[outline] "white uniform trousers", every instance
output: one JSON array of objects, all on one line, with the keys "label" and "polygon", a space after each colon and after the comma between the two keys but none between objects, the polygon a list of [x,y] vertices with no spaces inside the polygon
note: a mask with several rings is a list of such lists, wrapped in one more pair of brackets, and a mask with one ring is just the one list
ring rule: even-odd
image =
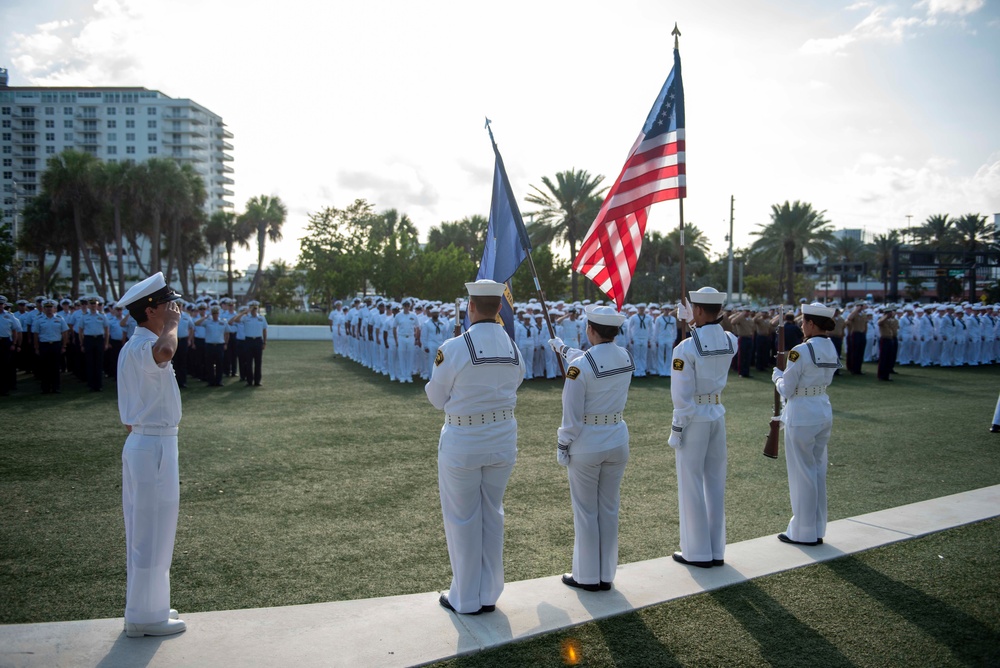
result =
[{"label": "white uniform trousers", "polygon": [[535,346],[533,345],[525,345],[520,351],[525,363],[526,370],[524,377],[526,380],[534,377],[534,360]]},{"label": "white uniform trousers", "polygon": [[649,339],[635,339],[633,343],[632,350],[635,369],[633,373],[633,377],[645,377],[647,372],[648,349],[649,343]]},{"label": "white uniform trousers", "polygon": [[447,597],[452,606],[460,613],[474,613],[485,605],[495,605],[504,587],[503,551],[504,523],[503,496],[516,459],[516,451],[478,454],[439,450],[438,457],[439,488],[448,550],[453,576]]},{"label": "white uniform trousers", "polygon": [[168,620],[170,608],[170,571],[179,509],[179,481],[177,436],[157,436],[132,433],[127,437],[122,455],[123,475],[122,494],[127,556],[127,582],[125,620],[130,623],[145,624]]},{"label": "white uniform trousers", "polygon": [[655,340],[651,340],[651,345],[647,349],[647,374],[659,375],[659,368],[657,358],[657,349]]},{"label": "white uniform trousers", "polygon": [[414,337],[398,337],[398,365],[397,372],[398,378],[401,383],[411,383],[413,372],[413,360],[415,348]]},{"label": "white uniform trousers", "polygon": [[691,422],[684,429],[681,447],[676,450],[676,466],[678,482],[680,541],[682,556],[689,561],[710,561],[714,559],[724,559],[725,543],[725,519],[724,502],[727,462],[725,420],[724,416],[710,422]]},{"label": "white uniform trousers", "polygon": [[657,353],[657,358],[659,373],[660,377],[670,377],[672,368],[672,352],[673,348],[671,344],[663,343],[659,343],[656,349]]},{"label": "white uniform trousers", "polygon": [[627,444],[608,450],[591,453],[571,454],[568,469],[568,477],[573,511],[575,534],[572,575],[577,582],[584,584],[597,584],[614,580],[618,562],[618,540],[620,489],[629,455],[629,448]]},{"label": "white uniform trousers", "polygon": [[389,374],[390,380],[395,381],[398,379],[398,348],[392,337],[390,337],[388,342],[387,357],[387,369]]},{"label": "white uniform trousers", "polygon": [[995,425],[1000,424],[1000,397],[998,400],[994,415],[992,424]]},{"label": "white uniform trousers", "polygon": [[794,541],[813,542],[825,536],[827,520],[827,500],[826,483],[828,456],[827,445],[830,438],[832,423],[815,425],[785,426],[785,452],[793,516],[785,533]]}]

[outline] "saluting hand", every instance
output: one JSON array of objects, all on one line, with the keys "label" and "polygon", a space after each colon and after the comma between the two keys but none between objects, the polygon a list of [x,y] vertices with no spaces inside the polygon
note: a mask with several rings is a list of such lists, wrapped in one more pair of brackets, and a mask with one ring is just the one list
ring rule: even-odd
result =
[{"label": "saluting hand", "polygon": [[170,327],[175,326],[179,323],[181,312],[177,302],[168,302],[163,318],[165,326]]}]

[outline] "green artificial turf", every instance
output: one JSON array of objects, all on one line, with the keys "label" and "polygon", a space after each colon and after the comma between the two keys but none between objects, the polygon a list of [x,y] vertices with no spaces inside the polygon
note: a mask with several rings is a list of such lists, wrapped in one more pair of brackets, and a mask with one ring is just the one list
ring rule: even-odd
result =
[{"label": "green artificial turf", "polygon": [[[436,446],[443,415],[428,404],[420,382],[404,386],[331,355],[329,342],[272,342],[265,351],[263,387],[251,389],[229,378],[224,388],[209,388],[194,380],[182,394],[185,409],[180,434],[181,509],[171,578],[173,607],[194,611],[270,606],[403,594],[446,588],[450,577],[436,482]],[[0,401],[0,499],[5,517],[0,533],[0,623],[13,623],[121,616],[124,603],[125,569],[120,455],[126,432],[119,423],[113,383],[98,395],[67,379],[61,396],[41,396],[36,382],[22,376],[17,393]],[[828,482],[831,520],[999,483],[998,437],[987,433],[997,391],[997,368],[903,369],[892,383],[876,383],[874,375],[838,377],[829,391],[835,410]],[[508,581],[558,574],[571,566],[573,527],[565,470],[555,463],[555,434],[560,418],[561,381],[531,380],[523,385],[518,397],[519,458],[506,493],[505,568]],[[671,414],[667,379],[648,378],[634,380],[625,414],[631,433],[631,457],[622,488],[620,555],[622,564],[666,555],[679,547],[674,453],[666,444]],[[762,374],[748,380],[732,376],[724,396],[729,434],[728,541],[735,542],[784,530],[790,514],[784,461],[761,456],[773,395],[769,378]]]}]

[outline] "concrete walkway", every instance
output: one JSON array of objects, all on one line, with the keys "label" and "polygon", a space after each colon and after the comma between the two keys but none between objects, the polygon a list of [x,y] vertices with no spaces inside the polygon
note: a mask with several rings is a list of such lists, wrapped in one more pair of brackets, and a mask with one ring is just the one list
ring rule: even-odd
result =
[{"label": "concrete walkway", "polygon": [[705,569],[683,567],[667,557],[620,566],[613,591],[590,593],[565,587],[556,576],[507,584],[495,613],[469,617],[452,615],[437,605],[438,592],[372,599],[284,607],[180,614],[189,625],[186,633],[166,638],[127,639],[122,631],[122,618],[68,622],[0,626],[0,666],[58,667],[227,666],[354,666],[409,666],[445,659],[780,572],[805,566],[1000,515],[1000,489],[999,485],[833,522],[829,525],[824,546],[804,547],[782,544],[772,535],[727,546],[725,567]]}]

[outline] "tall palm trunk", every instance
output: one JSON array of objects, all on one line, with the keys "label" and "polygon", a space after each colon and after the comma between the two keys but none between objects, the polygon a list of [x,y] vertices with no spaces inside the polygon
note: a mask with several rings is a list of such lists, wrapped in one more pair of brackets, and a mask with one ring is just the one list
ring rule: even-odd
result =
[{"label": "tall palm trunk", "polygon": [[227,261],[227,281],[228,295],[232,298],[234,297],[233,274],[232,265],[233,261],[232,258],[234,243],[231,239],[227,239],[226,243]]},{"label": "tall palm trunk", "polygon": [[124,261],[123,238],[120,214],[120,199],[116,198],[114,202],[114,231],[116,247],[117,268],[118,296],[125,294],[124,267]]},{"label": "tall palm trunk", "polygon": [[74,225],[77,237],[77,242],[82,251],[84,261],[89,272],[95,288],[100,293],[104,292],[98,272],[95,269],[91,256],[90,250],[84,239],[82,225],[82,214],[78,206],[74,206],[73,211]]},{"label": "tall palm trunk", "polygon": [[784,245],[786,263],[788,303],[795,305],[795,293],[794,282],[795,246],[794,242],[786,241]]},{"label": "tall palm trunk", "polygon": [[161,214],[159,208],[154,206],[151,213],[152,223],[151,236],[150,240],[151,246],[151,255],[150,268],[152,274],[161,271],[160,258],[161,226]]}]

